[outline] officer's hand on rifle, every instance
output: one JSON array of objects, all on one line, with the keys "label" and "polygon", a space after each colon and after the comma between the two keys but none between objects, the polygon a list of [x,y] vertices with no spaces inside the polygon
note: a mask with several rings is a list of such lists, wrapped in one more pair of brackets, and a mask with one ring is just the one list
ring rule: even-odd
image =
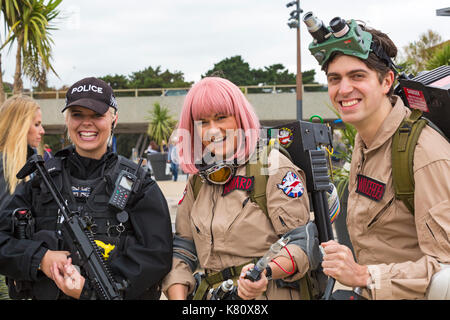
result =
[{"label": "officer's hand on rifle", "polygon": [[261,273],[261,278],[257,281],[253,282],[249,279],[245,279],[246,273],[249,270],[255,265],[253,264],[248,264],[242,268],[241,274],[238,280],[238,294],[242,299],[247,300],[251,300],[256,298],[263,294],[267,290],[268,280],[266,277],[264,272]]},{"label": "officer's hand on rifle", "polygon": [[370,275],[367,266],[356,263],[350,249],[346,246],[340,244],[335,241],[331,240],[321,244],[325,253],[322,264],[323,270],[326,275],[332,277],[344,285],[352,287],[365,287],[370,281]]},{"label": "officer's hand on rifle", "polygon": [[47,250],[47,251],[41,261],[40,265],[40,269],[48,278],[53,279],[51,269],[55,262],[61,269],[63,265],[67,263],[68,257],[71,253],[67,251],[59,251]]},{"label": "officer's hand on rifle", "polygon": [[67,295],[76,299],[79,299],[85,282],[85,279],[79,272],[72,263],[71,258],[69,258],[62,268],[58,267],[56,261],[53,265],[51,269],[54,281],[58,288],[62,291]]}]

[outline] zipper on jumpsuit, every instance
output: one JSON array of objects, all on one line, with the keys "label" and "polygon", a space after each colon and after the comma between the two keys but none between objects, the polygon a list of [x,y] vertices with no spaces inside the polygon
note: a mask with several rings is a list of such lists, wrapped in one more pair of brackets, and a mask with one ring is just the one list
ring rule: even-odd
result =
[{"label": "zipper on jumpsuit", "polygon": [[213,229],[212,224],[213,226],[213,222],[217,200],[216,192],[220,186],[214,186],[213,188],[213,192],[211,193],[212,197],[213,206],[212,207],[212,215],[210,225],[210,230],[211,238],[210,243],[211,247],[211,251],[213,251],[214,247],[214,242]]}]

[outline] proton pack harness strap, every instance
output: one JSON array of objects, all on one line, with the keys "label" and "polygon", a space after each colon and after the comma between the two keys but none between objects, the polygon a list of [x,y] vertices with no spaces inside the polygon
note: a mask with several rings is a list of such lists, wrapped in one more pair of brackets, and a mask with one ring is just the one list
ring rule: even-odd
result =
[{"label": "proton pack harness strap", "polygon": [[218,272],[211,273],[207,275],[202,280],[194,295],[193,300],[205,300],[208,289],[212,287],[216,284],[224,281],[230,279],[234,279],[238,278],[240,274],[243,267],[251,263],[256,263],[258,259],[253,259],[253,260],[238,266],[234,266],[226,268]]},{"label": "proton pack harness strap", "polygon": [[254,186],[250,194],[250,200],[258,205],[268,218],[269,217],[267,205],[266,190],[269,174],[267,171],[268,169],[268,159],[269,155],[273,148],[278,149],[280,153],[287,157],[288,159],[292,161],[291,157],[287,150],[280,146],[275,139],[271,139],[268,144],[269,145],[263,147],[262,151],[257,154],[257,161],[249,161],[246,166],[246,177],[254,177]]},{"label": "proton pack harness strap", "polygon": [[[266,194],[266,189],[268,178],[268,174],[261,174],[261,172],[264,168],[265,164],[267,167],[267,162],[268,154],[269,150],[261,152],[263,153],[259,156],[256,162],[251,162],[246,165],[246,177],[254,177],[254,181],[253,188],[250,193],[250,200],[258,205],[259,207],[265,214],[268,218],[268,212]],[[265,159],[261,159],[262,156]]]},{"label": "proton pack harness strap", "polygon": [[427,125],[427,121],[425,119],[421,119],[422,111],[414,109],[409,117],[404,119],[395,133],[393,137],[392,146],[392,169],[393,183],[396,199],[401,200],[412,214],[414,214],[414,179],[413,164],[414,152],[418,139],[423,128]]}]

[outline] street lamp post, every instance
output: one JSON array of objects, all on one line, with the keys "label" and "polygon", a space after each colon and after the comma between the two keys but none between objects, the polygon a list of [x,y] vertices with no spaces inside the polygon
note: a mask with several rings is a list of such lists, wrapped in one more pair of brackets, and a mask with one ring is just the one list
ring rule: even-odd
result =
[{"label": "street lamp post", "polygon": [[300,7],[299,0],[295,0],[297,1],[292,1],[286,4],[286,7],[296,6],[296,9],[290,13],[290,17],[287,24],[291,29],[297,29],[297,71],[296,84],[297,116],[297,120],[302,120],[303,116],[302,95],[303,91],[302,84],[301,59],[300,31],[300,14],[304,11]]}]

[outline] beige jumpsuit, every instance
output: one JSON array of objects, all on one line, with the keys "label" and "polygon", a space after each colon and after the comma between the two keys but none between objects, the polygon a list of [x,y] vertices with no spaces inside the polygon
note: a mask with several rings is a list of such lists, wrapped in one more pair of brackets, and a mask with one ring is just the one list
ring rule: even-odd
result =
[{"label": "beige jumpsuit", "polygon": [[[293,229],[306,224],[309,220],[309,203],[303,171],[295,166],[277,150],[273,149],[269,156],[270,169],[266,192],[269,219],[256,203],[248,200],[249,192],[236,189],[222,196],[225,186],[211,185],[204,183],[195,201],[191,184],[192,176],[187,184],[185,195],[178,207],[176,221],[176,231],[177,235],[194,241],[200,266],[210,272],[216,272],[228,267],[241,265],[264,255],[272,243],[278,240],[280,236]],[[164,293],[171,285],[177,283],[189,286],[189,293],[193,290],[194,280],[191,270],[183,260],[174,257],[172,269],[163,282],[163,289]],[[297,266],[297,272],[283,279],[288,282],[299,280],[308,270],[309,266],[308,258],[302,249],[295,245],[286,245]],[[258,299],[299,299],[298,290],[286,288],[278,288],[272,279],[265,294]],[[294,197],[287,195],[281,185],[284,177],[289,173],[293,173],[300,178],[303,188],[303,194]],[[238,168],[236,176],[245,176],[245,165]],[[290,258],[285,250],[279,254]]]},{"label": "beige jumpsuit", "polygon": [[[358,263],[368,265],[373,281],[373,289],[363,292],[373,299],[424,299],[431,278],[440,268],[439,263],[450,264],[450,144],[432,128],[426,126],[420,136],[414,153],[415,205],[415,214],[410,213],[403,202],[395,199],[392,181],[391,154],[392,136],[401,122],[410,112],[398,97],[394,107],[379,129],[373,142],[367,147],[358,134],[356,137],[350,173],[347,225]],[[357,184],[367,180],[374,179],[381,189],[365,188]]]}]

